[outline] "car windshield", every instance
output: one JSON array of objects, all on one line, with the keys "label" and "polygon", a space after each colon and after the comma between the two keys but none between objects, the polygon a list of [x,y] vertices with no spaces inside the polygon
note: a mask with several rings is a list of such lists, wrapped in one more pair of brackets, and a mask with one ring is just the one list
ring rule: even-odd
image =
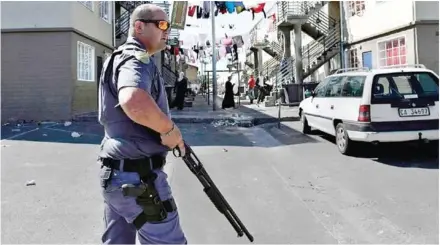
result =
[{"label": "car windshield", "polygon": [[401,73],[378,74],[373,78],[372,97],[373,102],[376,101],[391,99],[422,98],[438,98],[439,94],[438,89],[438,77],[429,72],[408,72],[404,73],[400,72]]}]

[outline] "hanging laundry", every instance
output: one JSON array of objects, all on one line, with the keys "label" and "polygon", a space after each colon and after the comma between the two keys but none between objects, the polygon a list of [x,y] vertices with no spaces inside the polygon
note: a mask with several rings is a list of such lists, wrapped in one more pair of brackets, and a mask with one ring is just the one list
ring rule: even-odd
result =
[{"label": "hanging laundry", "polygon": [[210,2],[208,1],[203,1],[203,18],[207,18],[205,19],[209,18],[210,14]]},{"label": "hanging laundry", "polygon": [[227,9],[225,3],[226,2],[219,1],[215,1],[215,4],[217,8],[220,12],[220,13],[224,14],[227,13]]},{"label": "hanging laundry", "polygon": [[228,13],[234,13],[235,11],[235,6],[234,2],[230,1],[226,1],[225,3],[225,7],[226,7]]},{"label": "hanging laundry", "polygon": [[188,9],[188,16],[193,17],[197,8],[197,6],[190,6]]},{"label": "hanging laundry", "polygon": [[277,31],[276,22],[276,16],[274,12],[273,14],[272,14],[267,18],[270,20],[268,24],[269,25],[268,28],[268,32],[270,33],[275,32]]},{"label": "hanging laundry", "polygon": [[233,41],[233,43],[237,45],[238,48],[241,48],[244,44],[244,43],[243,39],[241,35],[237,36],[232,37]]},{"label": "hanging laundry", "polygon": [[233,41],[232,42],[232,38],[225,38],[222,40],[222,44],[226,46],[228,46],[232,45]]},{"label": "hanging laundry", "polygon": [[245,6],[244,6],[243,2],[234,2],[235,7],[237,14],[238,14],[246,10]]},{"label": "hanging laundry", "polygon": [[231,46],[227,46],[225,47],[226,51],[227,54],[231,54],[232,52]]},{"label": "hanging laundry", "polygon": [[197,6],[197,11],[196,18],[198,19],[202,18],[203,14],[203,8],[199,6]]},{"label": "hanging laundry", "polygon": [[261,3],[256,6],[257,7],[253,7],[251,8],[252,16],[252,20],[254,20],[255,16],[256,13],[260,13],[262,12],[264,16],[264,18],[266,18],[266,14],[264,9],[265,5],[265,3]]},{"label": "hanging laundry", "polygon": [[238,60],[238,49],[237,44],[233,44],[233,51],[235,55],[232,57],[236,57],[234,59],[234,61]]}]

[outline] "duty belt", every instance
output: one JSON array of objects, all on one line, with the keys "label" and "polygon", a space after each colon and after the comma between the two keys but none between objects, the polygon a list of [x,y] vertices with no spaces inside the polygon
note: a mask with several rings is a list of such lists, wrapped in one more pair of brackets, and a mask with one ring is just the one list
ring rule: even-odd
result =
[{"label": "duty belt", "polygon": [[119,160],[108,158],[100,158],[102,165],[108,167],[112,169],[117,170],[124,172],[138,172],[141,176],[148,174],[152,170],[161,169],[165,164],[165,158],[161,156],[152,156],[152,157],[137,159],[129,159]]}]

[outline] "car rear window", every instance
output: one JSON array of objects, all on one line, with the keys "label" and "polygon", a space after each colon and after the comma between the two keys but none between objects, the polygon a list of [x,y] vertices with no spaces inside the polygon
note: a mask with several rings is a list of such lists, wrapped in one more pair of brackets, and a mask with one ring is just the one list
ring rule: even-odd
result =
[{"label": "car rear window", "polygon": [[404,73],[400,72],[400,73],[379,74],[373,78],[372,95],[372,103],[380,103],[407,98],[432,98],[438,100],[439,93],[438,90],[438,85],[439,81],[436,76],[429,72],[408,72]]}]

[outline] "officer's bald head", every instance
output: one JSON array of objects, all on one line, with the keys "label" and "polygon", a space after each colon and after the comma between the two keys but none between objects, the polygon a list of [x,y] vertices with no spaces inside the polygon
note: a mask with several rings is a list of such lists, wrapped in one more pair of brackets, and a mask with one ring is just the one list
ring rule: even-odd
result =
[{"label": "officer's bald head", "polygon": [[156,52],[158,48],[162,49],[166,41],[168,35],[168,31],[164,31],[159,29],[156,23],[144,23],[150,21],[168,21],[168,17],[163,9],[156,5],[152,4],[144,4],[139,6],[135,9],[131,15],[130,20],[129,36],[135,37],[141,41],[151,52]]}]

